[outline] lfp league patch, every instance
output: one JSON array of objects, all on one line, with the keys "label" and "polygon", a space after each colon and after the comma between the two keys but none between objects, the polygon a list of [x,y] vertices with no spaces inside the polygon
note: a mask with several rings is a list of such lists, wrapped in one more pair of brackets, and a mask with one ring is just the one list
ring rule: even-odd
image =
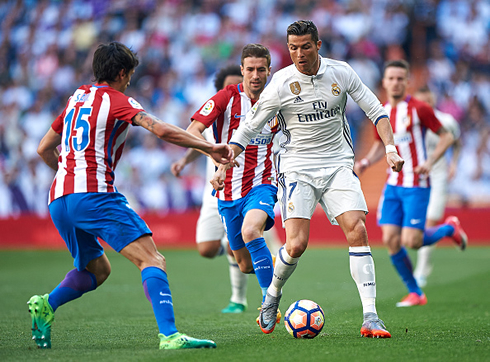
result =
[{"label": "lfp league patch", "polygon": [[131,97],[129,97],[128,100],[129,104],[134,108],[139,109],[143,109],[143,107],[135,100]]},{"label": "lfp league patch", "polygon": [[215,106],[215,104],[213,100],[209,100],[202,108],[199,113],[204,116],[208,116],[211,113]]}]

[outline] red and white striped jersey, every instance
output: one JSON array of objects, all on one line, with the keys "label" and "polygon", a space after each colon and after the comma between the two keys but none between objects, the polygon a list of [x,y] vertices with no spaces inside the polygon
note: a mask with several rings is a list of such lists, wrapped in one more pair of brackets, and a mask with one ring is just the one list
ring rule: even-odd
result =
[{"label": "red and white striped jersey", "polygon": [[[245,196],[253,187],[263,184],[277,185],[275,166],[273,160],[273,137],[278,130],[277,121],[275,117],[264,127],[261,133],[251,140],[244,151],[236,158],[241,167],[232,167],[227,172],[224,189],[215,193],[219,199],[227,201],[237,200]],[[228,143],[238,126],[255,102],[248,97],[243,90],[242,83],[235,85],[230,85],[221,90],[205,103],[191,118],[202,123],[207,127],[213,127],[213,133],[217,143]]]},{"label": "red and white striped jersey", "polygon": [[49,195],[49,203],[64,195],[75,193],[98,192],[112,192],[117,191],[114,185],[114,171],[122,153],[131,120],[135,115],[143,110],[140,104],[133,99],[106,85],[84,85],[75,91],[69,100],[63,112],[56,118],[51,127],[56,132],[62,136],[60,155],[58,161],[58,169],[51,187]]},{"label": "red and white striped jersey", "polygon": [[[436,117],[433,110],[429,105],[408,95],[405,100],[398,103],[394,109],[389,103],[384,105],[389,115],[394,137],[394,142],[399,154],[405,162],[401,172],[394,172],[390,169],[388,170],[389,174],[387,184],[405,187],[430,187],[428,175],[421,175],[414,173],[414,169],[426,161],[427,155],[425,143],[426,132],[428,128],[435,133],[443,126]],[[380,139],[379,135],[375,133],[377,138]]]}]

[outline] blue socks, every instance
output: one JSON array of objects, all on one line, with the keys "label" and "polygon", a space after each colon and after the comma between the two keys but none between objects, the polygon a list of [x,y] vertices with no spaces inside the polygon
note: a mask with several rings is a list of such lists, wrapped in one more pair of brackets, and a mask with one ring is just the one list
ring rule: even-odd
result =
[{"label": "blue socks", "polygon": [[177,327],[176,329],[172,298],[166,273],[162,269],[155,267],[147,267],[141,271],[143,287],[147,299],[151,302],[160,333],[169,336],[177,332]]},{"label": "blue socks", "polygon": [[49,295],[48,301],[54,312],[60,306],[72,300],[79,298],[85,293],[96,289],[97,283],[95,275],[87,270],[79,271],[76,268],[66,274],[65,278]]},{"label": "blue socks", "polygon": [[444,237],[451,236],[452,236],[454,232],[454,228],[452,225],[446,224],[442,224],[434,227],[429,228],[425,230],[423,240],[423,246],[431,245],[437,242]]},{"label": "blue socks", "polygon": [[412,265],[407,252],[403,246],[397,254],[391,255],[391,259],[392,263],[408,289],[409,293],[417,293],[419,296],[423,294],[422,290],[418,286],[413,275],[413,270]]},{"label": "blue socks", "polygon": [[268,288],[272,281],[273,273],[273,269],[272,256],[267,246],[264,238],[260,237],[249,242],[245,244],[250,254],[253,265],[254,271],[257,277],[260,286],[262,291],[263,299],[264,300]]}]

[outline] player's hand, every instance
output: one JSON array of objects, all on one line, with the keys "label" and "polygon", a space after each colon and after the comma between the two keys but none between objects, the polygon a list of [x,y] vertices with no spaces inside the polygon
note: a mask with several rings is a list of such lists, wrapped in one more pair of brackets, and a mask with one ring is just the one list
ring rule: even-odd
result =
[{"label": "player's hand", "polygon": [[398,153],[394,152],[390,152],[386,154],[386,159],[388,164],[394,172],[399,172],[401,171],[404,164],[404,160],[400,157]]},{"label": "player's hand", "polygon": [[180,177],[180,175],[186,164],[184,159],[181,159],[171,164],[171,171],[174,176],[176,177]]},{"label": "player's hand", "polygon": [[451,164],[451,165],[448,172],[448,181],[452,181],[455,177],[456,176],[457,168],[455,164]]},{"label": "player's hand", "polygon": [[214,144],[211,151],[209,154],[210,158],[211,157],[217,162],[221,164],[227,164],[233,162],[233,158],[234,156],[233,151],[229,145],[225,144]]},{"label": "player's hand", "polygon": [[226,176],[226,171],[229,167],[223,166],[225,165],[220,165],[210,181],[211,184],[216,191],[221,191],[224,187],[224,183]]},{"label": "player's hand", "polygon": [[426,160],[424,163],[415,167],[414,172],[416,174],[424,175],[428,175],[432,167],[430,162]]},{"label": "player's hand", "polygon": [[354,171],[356,175],[360,175],[369,167],[370,163],[366,158],[363,158],[362,160],[355,162],[354,167]]}]

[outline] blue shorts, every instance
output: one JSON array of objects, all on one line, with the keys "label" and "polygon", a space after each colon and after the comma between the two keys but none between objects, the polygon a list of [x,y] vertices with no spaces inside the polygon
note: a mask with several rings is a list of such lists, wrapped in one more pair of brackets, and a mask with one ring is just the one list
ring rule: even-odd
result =
[{"label": "blue shorts", "polygon": [[228,201],[218,200],[218,210],[226,230],[231,250],[238,250],[245,247],[241,232],[243,221],[247,212],[254,209],[258,209],[262,210],[268,214],[265,230],[269,230],[274,224],[274,219],[275,215],[274,210],[275,203],[277,202],[277,187],[269,184],[265,184],[254,187],[244,198],[233,201]]},{"label": "blue shorts", "polygon": [[108,193],[78,193],[66,195],[55,200],[48,206],[52,220],[66,244],[74,260],[74,265],[79,271],[84,270],[90,261],[103,255],[104,251],[97,238],[102,239],[119,253],[127,245],[144,235],[152,235],[151,231],[143,220],[130,207],[127,200],[122,194],[115,192]]},{"label": "blue shorts", "polygon": [[418,187],[410,188],[398,186],[386,185],[378,209],[378,225],[383,225],[388,224],[403,227],[409,227],[424,230],[425,226],[427,209],[430,196],[430,188],[422,188]]}]

